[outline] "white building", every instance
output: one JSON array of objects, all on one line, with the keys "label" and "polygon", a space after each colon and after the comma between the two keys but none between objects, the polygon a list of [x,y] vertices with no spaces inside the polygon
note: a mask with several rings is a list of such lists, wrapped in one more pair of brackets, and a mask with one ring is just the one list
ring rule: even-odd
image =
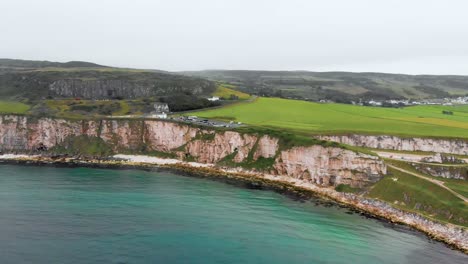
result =
[{"label": "white building", "polygon": [[153,115],[153,117],[163,119],[167,119],[167,114],[164,112],[160,113],[158,113]]},{"label": "white building", "polygon": [[157,102],[153,105],[156,113],[159,113],[170,112],[170,111],[169,107],[167,103],[163,103]]},{"label": "white building", "polygon": [[151,112],[151,116],[154,118],[167,119],[167,113],[171,111],[170,110],[169,107],[167,103],[162,103],[156,102],[158,103],[154,103],[154,107],[155,111]]},{"label": "white building", "polygon": [[214,97],[208,98],[206,98],[210,101],[217,101],[221,99],[218,97],[212,96]]}]

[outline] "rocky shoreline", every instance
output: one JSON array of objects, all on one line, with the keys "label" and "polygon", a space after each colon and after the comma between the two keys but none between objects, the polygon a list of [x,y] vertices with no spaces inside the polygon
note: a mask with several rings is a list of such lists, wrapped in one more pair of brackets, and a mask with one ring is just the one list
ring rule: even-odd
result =
[{"label": "rocky shoreline", "polygon": [[0,164],[41,165],[72,167],[78,167],[143,169],[147,170],[156,169],[162,169],[172,171],[186,175],[220,180],[231,183],[241,183],[250,188],[268,189],[299,198],[305,198],[318,197],[332,200],[340,205],[376,218],[383,219],[395,223],[407,225],[424,233],[431,238],[444,243],[453,248],[468,254],[468,232],[466,228],[450,224],[439,223],[417,214],[404,211],[393,207],[389,204],[379,200],[367,198],[355,194],[338,192],[331,188],[319,187],[309,182],[285,176],[265,174],[241,169],[222,168],[209,164],[204,164],[192,162],[183,162],[173,159],[164,159],[145,156],[119,155],[106,159],[90,159],[18,155],[0,155]]}]

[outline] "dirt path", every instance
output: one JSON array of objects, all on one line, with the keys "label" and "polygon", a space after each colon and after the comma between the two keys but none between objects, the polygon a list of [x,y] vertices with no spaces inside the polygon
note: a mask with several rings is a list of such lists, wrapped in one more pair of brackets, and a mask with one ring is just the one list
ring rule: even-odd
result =
[{"label": "dirt path", "polygon": [[444,182],[439,180],[429,178],[424,176],[417,173],[412,172],[398,167],[393,165],[387,164],[387,166],[400,171],[417,177],[428,181],[433,183],[447,190],[456,196],[461,199],[466,203],[468,203],[468,199],[462,195],[456,192],[444,185]]},{"label": "dirt path", "polygon": [[[419,161],[423,158],[430,157],[431,155],[414,154],[404,153],[387,152],[383,151],[375,151],[375,153],[381,157],[405,161],[409,161],[419,163],[423,163]],[[463,164],[438,164],[436,165],[446,166],[463,165]],[[468,159],[464,158],[461,159],[468,163]]]}]

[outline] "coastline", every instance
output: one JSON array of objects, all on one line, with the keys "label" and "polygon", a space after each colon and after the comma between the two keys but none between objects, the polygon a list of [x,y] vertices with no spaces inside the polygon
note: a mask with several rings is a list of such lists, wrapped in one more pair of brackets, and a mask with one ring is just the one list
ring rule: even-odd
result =
[{"label": "coastline", "polygon": [[453,248],[468,254],[468,232],[467,228],[446,223],[436,222],[418,214],[404,211],[393,207],[388,203],[378,200],[359,196],[354,194],[337,192],[333,188],[319,187],[311,183],[302,181],[291,177],[265,174],[246,170],[239,168],[232,168],[218,167],[213,164],[208,164],[192,162],[185,162],[175,159],[168,159],[138,155],[115,155],[106,159],[88,159],[69,157],[48,157],[37,155],[2,154],[0,158],[0,164],[37,165],[72,167],[88,167],[117,169],[121,168],[136,169],[163,169],[181,173],[190,176],[219,179],[230,182],[241,182],[252,188],[269,189],[299,197],[317,197],[329,199],[338,204],[369,215],[373,217],[408,226],[424,233],[432,239],[442,242]]}]

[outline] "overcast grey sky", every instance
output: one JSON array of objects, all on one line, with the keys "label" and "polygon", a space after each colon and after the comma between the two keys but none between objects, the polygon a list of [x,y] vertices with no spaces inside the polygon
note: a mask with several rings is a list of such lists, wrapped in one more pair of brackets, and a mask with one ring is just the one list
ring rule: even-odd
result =
[{"label": "overcast grey sky", "polygon": [[262,69],[266,70],[357,71],[391,72],[417,74],[468,74],[468,1],[463,0],[228,0],[34,0],[0,0],[0,57],[60,61],[81,60],[116,66],[173,70],[230,69]]}]

